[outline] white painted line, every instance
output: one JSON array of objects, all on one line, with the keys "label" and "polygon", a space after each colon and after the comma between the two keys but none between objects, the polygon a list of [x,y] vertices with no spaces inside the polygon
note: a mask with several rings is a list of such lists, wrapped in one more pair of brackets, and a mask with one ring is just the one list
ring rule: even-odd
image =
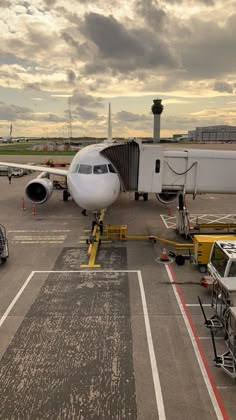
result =
[{"label": "white painted line", "polygon": [[[199,340],[211,340],[211,336],[201,337],[199,335],[199,338],[198,336]],[[224,337],[214,337],[216,341],[217,340],[224,340]]]},{"label": "white painted line", "polygon": [[217,395],[217,390],[213,380],[211,380],[210,375],[209,369],[204,362],[204,360],[197,342],[198,338],[193,329],[190,322],[190,318],[184,307],[185,304],[183,300],[182,296],[179,291],[178,286],[175,282],[174,276],[171,271],[171,266],[165,265],[166,270],[174,293],[181,313],[187,329],[199,366],[205,383],[214,409],[218,420],[223,420],[228,418],[221,400],[219,395]]},{"label": "white painted line", "polygon": [[[188,307],[200,307],[199,303],[197,304],[184,304]],[[207,307],[211,307],[211,304],[202,304],[202,306]]]},{"label": "white painted line", "polygon": [[63,241],[50,241],[46,240],[34,241],[25,241],[21,240],[16,241],[12,240],[11,242],[17,244],[37,244],[42,243],[40,244],[44,243],[46,244],[55,243],[62,244],[65,242]]},{"label": "white painted line", "polygon": [[64,240],[65,238],[65,236],[61,236],[60,235],[56,236],[32,236],[34,237],[26,236],[16,236],[11,240],[42,240],[40,239],[47,240],[53,240],[55,239],[60,240]]},{"label": "white painted line", "polygon": [[[228,218],[228,223],[232,223],[232,219],[235,219],[235,215],[229,214],[191,214],[190,213],[189,218],[190,223],[196,223],[197,219],[200,222],[210,224],[208,225],[215,223],[219,223],[223,221],[226,223]],[[174,227],[176,224],[176,215],[172,216],[164,215],[160,215],[161,218],[164,224],[167,229]]]},{"label": "white painted line", "polygon": [[232,215],[227,215],[223,216],[219,218],[215,219],[215,221],[213,221],[209,222],[209,224],[213,223],[220,222],[224,219],[224,220],[228,218],[228,217],[232,217]]},{"label": "white painted line", "polygon": [[145,294],[141,273],[142,272],[138,271],[138,275],[140,291],[141,295],[143,309],[144,315],[145,325],[147,338],[149,353],[151,364],[152,373],[155,393],[158,413],[160,420],[165,420],[166,418],[164,405],[163,401],[162,392],[158,370],[156,360],[151,330],[148,313]]},{"label": "white painted line", "polygon": [[8,233],[24,233],[31,232],[38,233],[47,232],[45,233],[54,232],[70,232],[70,230],[8,230]]},{"label": "white painted line", "polygon": [[21,288],[15,297],[12,301],[3,315],[0,320],[0,327],[1,327],[6,318],[17,301],[28,284],[35,273],[34,270],[28,277],[24,284],[23,284]]},{"label": "white painted line", "polygon": [[169,228],[168,224],[166,223],[165,216],[161,215],[160,216],[164,224],[167,229]]}]

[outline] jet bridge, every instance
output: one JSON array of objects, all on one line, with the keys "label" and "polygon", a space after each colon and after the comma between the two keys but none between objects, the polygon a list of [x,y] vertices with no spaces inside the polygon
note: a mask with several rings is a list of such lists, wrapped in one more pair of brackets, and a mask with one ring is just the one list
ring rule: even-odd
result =
[{"label": "jet bridge", "polygon": [[133,141],[125,144],[113,144],[103,149],[100,153],[104,156],[109,159],[109,160],[115,168],[120,178],[122,189],[124,191],[138,191],[138,181],[139,167],[140,153],[138,144]]},{"label": "jet bridge", "polygon": [[[164,204],[168,204],[172,203],[177,199],[179,195],[192,194],[194,199],[197,194],[213,193],[214,194],[236,194],[236,185],[235,181],[236,175],[236,151],[207,150],[195,149],[168,149],[158,144],[145,142],[141,140],[134,140],[124,144],[114,144],[104,147],[101,153],[111,161],[119,174],[123,191],[132,191],[146,193],[155,193],[157,198]],[[188,220],[188,213],[184,205],[180,206],[179,216],[177,219],[177,229],[180,234],[186,234],[189,225]]]},{"label": "jet bridge", "polygon": [[211,193],[236,194],[236,186],[235,182],[236,172],[236,151],[206,150],[196,149],[170,150],[153,143],[143,142],[140,140],[134,140],[124,144],[113,144],[103,149],[101,153],[110,160],[118,172],[121,178],[125,191],[141,191],[157,193],[164,193],[175,194],[181,191],[185,194],[194,194]]}]

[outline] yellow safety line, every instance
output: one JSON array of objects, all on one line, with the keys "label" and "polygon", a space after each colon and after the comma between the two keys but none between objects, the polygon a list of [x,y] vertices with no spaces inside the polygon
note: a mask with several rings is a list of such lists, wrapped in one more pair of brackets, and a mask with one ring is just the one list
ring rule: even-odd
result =
[{"label": "yellow safety line", "polygon": [[99,268],[102,266],[99,264],[95,264],[97,254],[101,236],[99,225],[102,221],[103,224],[104,214],[105,216],[105,210],[102,210],[99,219],[98,224],[95,225],[92,234],[92,236],[94,239],[93,243],[90,244],[88,248],[87,255],[88,253],[89,259],[88,264],[81,264],[80,267],[83,268]]},{"label": "yellow safety line", "polygon": [[146,236],[138,235],[140,236],[132,235],[127,235],[127,240],[151,240],[156,241],[174,246],[176,249],[177,250],[193,250],[194,248],[194,244],[180,243],[170,240],[166,239],[156,236]]}]

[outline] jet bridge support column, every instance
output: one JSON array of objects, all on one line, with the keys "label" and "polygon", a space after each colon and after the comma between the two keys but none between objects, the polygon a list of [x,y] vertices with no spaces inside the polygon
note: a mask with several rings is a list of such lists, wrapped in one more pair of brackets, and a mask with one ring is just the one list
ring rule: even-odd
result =
[{"label": "jet bridge support column", "polygon": [[176,228],[178,232],[180,235],[184,235],[187,237],[189,234],[190,227],[189,218],[189,213],[186,207],[185,198],[186,197],[182,194],[184,193],[180,193],[178,199],[179,201],[177,209],[176,224]]}]

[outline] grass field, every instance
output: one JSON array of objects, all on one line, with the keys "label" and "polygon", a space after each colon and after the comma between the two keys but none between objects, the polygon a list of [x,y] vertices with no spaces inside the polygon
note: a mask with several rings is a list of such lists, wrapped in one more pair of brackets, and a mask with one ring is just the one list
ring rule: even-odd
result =
[{"label": "grass field", "polygon": [[[76,155],[76,151],[37,151],[32,150],[32,146],[36,143],[31,144],[27,142],[28,143],[6,144],[0,144],[0,155],[5,156],[3,155],[17,156],[15,155],[30,156],[57,156],[57,158],[61,156],[68,156],[68,157]],[[236,143],[223,143],[217,142],[219,143],[159,143],[165,149],[196,149],[225,150],[236,150]]]}]

